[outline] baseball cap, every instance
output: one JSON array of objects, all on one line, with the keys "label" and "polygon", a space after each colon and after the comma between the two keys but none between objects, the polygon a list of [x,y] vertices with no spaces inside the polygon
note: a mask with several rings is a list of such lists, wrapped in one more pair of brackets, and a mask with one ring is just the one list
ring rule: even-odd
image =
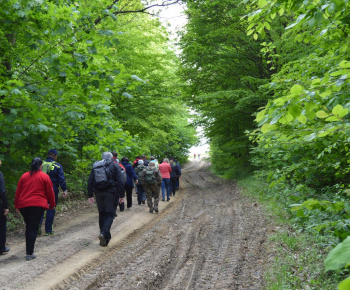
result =
[{"label": "baseball cap", "polygon": [[53,149],[51,149],[48,151],[48,155],[57,155],[58,154],[57,150]]}]

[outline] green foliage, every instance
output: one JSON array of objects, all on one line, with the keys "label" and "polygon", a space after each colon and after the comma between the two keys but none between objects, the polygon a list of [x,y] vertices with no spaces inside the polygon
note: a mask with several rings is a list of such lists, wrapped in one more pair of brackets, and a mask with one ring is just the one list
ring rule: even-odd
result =
[{"label": "green foliage", "polygon": [[205,136],[210,142],[211,158],[215,171],[228,177],[237,176],[242,173],[242,165],[250,171],[249,152],[250,142],[244,132],[255,127],[253,113],[266,104],[267,94],[261,94],[257,87],[267,82],[271,74],[267,61],[260,52],[261,46],[245,34],[246,21],[239,21],[246,12],[246,8],[238,4],[242,1],[232,0],[230,1],[186,1],[188,9],[189,21],[181,35],[180,46],[182,50],[180,75],[187,83],[183,90],[185,100],[198,115],[193,122],[203,128]]},{"label": "green foliage", "polygon": [[139,154],[172,155],[181,160],[185,159],[191,146],[196,142],[195,128],[188,123],[189,115],[187,108],[180,98],[179,88],[183,84],[176,74],[178,63],[176,54],[168,45],[167,33],[158,20],[146,14],[125,13],[143,8],[141,1],[118,1],[113,5],[106,0],[90,1],[24,1],[0,0],[1,9],[0,40],[0,156],[4,164],[2,168],[11,201],[19,176],[26,171],[32,158],[38,156],[45,158],[48,148],[56,148],[59,152],[58,161],[63,165],[70,190],[85,191],[86,181],[92,162],[100,158],[102,152],[114,150],[131,158]]}]

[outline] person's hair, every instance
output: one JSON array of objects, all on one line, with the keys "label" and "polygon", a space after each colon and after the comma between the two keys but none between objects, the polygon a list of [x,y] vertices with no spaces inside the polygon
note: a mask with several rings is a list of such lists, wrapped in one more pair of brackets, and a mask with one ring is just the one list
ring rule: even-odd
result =
[{"label": "person's hair", "polygon": [[146,155],[144,154],[140,157],[142,157],[142,159],[146,159]]},{"label": "person's hair", "polygon": [[151,155],[150,160],[155,160],[155,158],[156,157],[152,156]]},{"label": "person's hair", "polygon": [[165,162],[169,163],[169,159],[168,158],[164,158],[163,161],[164,162]]},{"label": "person's hair", "polygon": [[33,159],[31,163],[30,171],[30,175],[31,175],[35,172],[38,172],[40,169],[41,164],[42,166],[42,162],[41,158],[37,157]]},{"label": "person's hair", "polygon": [[113,157],[117,157],[116,158],[118,157],[118,153],[115,151],[110,152],[112,153]]},{"label": "person's hair", "polygon": [[128,157],[124,156],[121,160],[121,162],[129,162],[129,161]]}]

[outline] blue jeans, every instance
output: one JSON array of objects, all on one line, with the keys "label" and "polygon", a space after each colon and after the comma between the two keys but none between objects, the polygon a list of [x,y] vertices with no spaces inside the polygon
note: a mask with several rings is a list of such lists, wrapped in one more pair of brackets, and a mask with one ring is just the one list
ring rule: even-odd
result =
[{"label": "blue jeans", "polygon": [[[46,212],[45,230],[46,233],[50,233],[53,232],[53,223],[56,211],[55,208],[53,209],[47,209]],[[55,201],[57,207],[58,199],[58,193],[60,192],[55,192]],[[44,212],[43,213],[40,222],[39,227],[41,227],[42,222],[43,224]]]},{"label": "blue jeans", "polygon": [[165,200],[165,189],[167,194],[167,199],[169,200],[170,198],[169,194],[169,190],[170,178],[162,178],[161,189],[162,187],[162,199]]}]

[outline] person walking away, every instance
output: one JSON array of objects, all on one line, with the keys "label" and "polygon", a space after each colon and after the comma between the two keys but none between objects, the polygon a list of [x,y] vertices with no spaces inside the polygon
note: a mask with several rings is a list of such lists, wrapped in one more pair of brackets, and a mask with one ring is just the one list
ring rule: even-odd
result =
[{"label": "person walking away", "polygon": [[43,162],[40,158],[34,158],[31,163],[30,171],[23,174],[18,182],[15,197],[15,207],[18,213],[20,211],[26,225],[25,233],[26,243],[26,260],[29,261],[36,258],[34,251],[35,243],[40,221],[45,209],[49,209],[53,210],[56,206],[55,201],[55,194],[52,186],[52,182],[49,176],[41,170]]},{"label": "person walking away", "polygon": [[145,204],[146,197],[144,188],[141,181],[140,183],[140,180],[142,171],[145,169],[144,161],[141,158],[138,162],[138,166],[135,167],[135,172],[137,176],[138,180],[137,187],[137,197],[138,203],[139,205],[144,204]]},{"label": "person walking away", "polygon": [[194,159],[196,159],[196,153],[194,153]]},{"label": "person walking away", "polygon": [[[6,246],[6,240],[7,224],[6,226],[7,220],[7,216],[9,212],[9,208],[7,199],[6,194],[6,189],[5,185],[4,176],[2,172],[0,170],[0,255],[9,252],[10,248]],[[1,159],[0,162],[0,168],[2,164],[2,163]]]},{"label": "person walking away", "polygon": [[176,190],[179,190],[179,176],[181,176],[181,167],[177,159],[174,160],[174,161],[177,166],[178,166],[180,174],[177,179],[176,186]]},{"label": "person walking away", "polygon": [[95,201],[93,195],[95,193],[96,202],[99,214],[99,225],[100,233],[98,237],[100,246],[105,247],[107,246],[111,239],[111,235],[110,231],[115,215],[116,208],[115,207],[115,200],[119,200],[119,203],[124,202],[124,196],[123,179],[120,167],[112,161],[112,152],[104,152],[102,155],[102,160],[94,163],[88,179],[88,200],[90,204],[94,204]]},{"label": "person walking away", "polygon": [[141,157],[141,158],[143,161],[144,166],[148,166],[149,162],[147,159],[146,155],[144,153]]},{"label": "person walking away", "polygon": [[175,196],[176,190],[176,184],[178,179],[181,175],[180,171],[177,165],[174,161],[173,159],[170,159],[171,172],[170,175],[170,195],[171,195]]},{"label": "person walking away", "polygon": [[[67,195],[67,187],[65,178],[62,165],[57,162],[57,156],[58,152],[54,149],[50,149],[48,152],[48,155],[46,159],[43,163],[43,172],[48,174],[52,182],[53,188],[55,195],[55,201],[56,207],[58,202],[59,186],[60,186],[63,192],[64,199]],[[52,235],[56,232],[53,231],[53,224],[56,211],[57,209],[53,208],[46,211],[45,232],[46,236]],[[43,220],[44,214],[39,225],[38,235],[41,235],[41,227]]]},{"label": "person walking away", "polygon": [[198,153],[198,160],[200,160],[200,155],[202,154]]},{"label": "person walking away", "polygon": [[158,170],[159,168],[159,164],[157,159],[153,156],[151,156],[150,159],[151,162],[152,160],[155,164],[155,166]]},{"label": "person walking away", "polygon": [[161,185],[162,191],[162,201],[165,201],[165,192],[166,190],[167,197],[167,201],[170,201],[169,189],[170,179],[171,167],[167,158],[166,157],[160,165],[159,164],[159,169],[161,173],[162,177],[162,181]]},{"label": "person walking away", "polygon": [[134,181],[136,185],[138,182],[137,176],[133,167],[129,162],[129,160],[128,158],[124,156],[121,161],[122,164],[125,168],[127,176],[127,179],[125,185],[126,196],[127,204],[127,208],[131,208],[132,206],[132,191],[134,187]]},{"label": "person walking away", "polygon": [[[159,198],[160,188],[162,181],[162,177],[160,172],[158,168],[155,167],[155,163],[154,161],[150,161],[148,167],[147,167],[142,171],[141,176],[141,183],[142,183],[146,193],[147,203],[147,204],[149,208],[149,212],[152,214],[154,210],[157,214],[159,211],[158,207],[159,203]],[[154,202],[153,204],[152,197],[154,198]]]},{"label": "person walking away", "polygon": [[[121,164],[117,158],[118,157],[118,153],[114,151],[112,151],[113,158],[113,162],[119,166],[122,174],[123,179],[124,197],[125,195],[125,184],[127,177],[125,167]],[[115,201],[116,211],[119,205],[120,212],[123,212],[125,208],[125,203],[123,198],[123,202],[119,202],[119,200],[115,200]]]}]

